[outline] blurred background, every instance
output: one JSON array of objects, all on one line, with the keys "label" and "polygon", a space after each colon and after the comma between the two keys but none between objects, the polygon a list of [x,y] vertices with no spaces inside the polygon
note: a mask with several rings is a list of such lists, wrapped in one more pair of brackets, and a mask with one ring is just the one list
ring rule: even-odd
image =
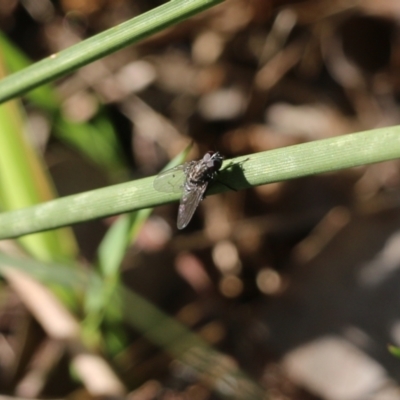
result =
[{"label": "blurred background", "polygon": [[[26,97],[20,105],[29,142],[43,158],[60,197],[159,173],[168,161],[193,142],[190,159],[200,158],[207,150],[217,150],[228,158],[369,129],[400,124],[400,2],[393,0],[230,0],[94,63],[52,84],[47,95]],[[166,314],[184,323],[243,370],[251,380],[264,388],[272,400],[330,400],[399,399],[400,359],[389,352],[388,345],[400,345],[400,162],[394,161],[208,197],[201,204],[189,226],[181,232],[176,229],[177,203],[156,208],[125,253],[121,268],[122,282]],[[0,53],[2,69],[10,72],[61,50],[164,3],[150,0],[0,0]],[[20,296],[3,281],[0,294],[0,392],[23,397],[61,398],[86,396],[69,368],[66,355],[53,356],[44,328],[31,316]],[[220,399],[214,390],[139,332],[119,323],[120,347],[104,353],[132,399]],[[117,217],[73,226],[82,265],[96,263],[99,245]],[[43,371],[41,385],[28,386],[36,371]]]}]

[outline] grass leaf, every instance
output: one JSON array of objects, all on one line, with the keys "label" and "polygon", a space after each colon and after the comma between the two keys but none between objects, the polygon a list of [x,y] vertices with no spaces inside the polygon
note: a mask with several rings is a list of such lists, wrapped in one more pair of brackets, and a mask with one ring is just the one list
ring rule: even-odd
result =
[{"label": "grass leaf", "polygon": [[152,10],[94,36],[36,63],[29,67],[4,79],[0,83],[0,103],[27,92],[45,83],[50,82],[79,68],[138,41],[150,36],[159,31],[188,18],[193,15],[224,1],[222,0],[174,0],[166,3]]},{"label": "grass leaf", "polygon": [[[240,157],[225,161],[223,168],[233,164],[233,168],[228,168],[221,172],[219,180],[238,190],[269,183],[301,177],[400,158],[400,126],[394,126],[321,140]],[[180,193],[160,193],[153,189],[153,177],[142,179],[65,197],[29,208],[0,214],[0,239],[16,237],[30,233],[51,229],[97,218],[148,208],[179,200]],[[227,187],[216,182],[211,187],[208,194],[227,191]]]}]

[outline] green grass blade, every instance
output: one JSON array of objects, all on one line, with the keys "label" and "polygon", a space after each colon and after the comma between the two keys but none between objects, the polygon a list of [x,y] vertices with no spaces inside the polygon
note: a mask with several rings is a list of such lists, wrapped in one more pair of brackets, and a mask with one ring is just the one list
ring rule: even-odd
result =
[{"label": "green grass blade", "polygon": [[56,116],[54,123],[54,135],[69,146],[76,149],[87,158],[101,167],[104,171],[114,182],[124,180],[128,174],[126,159],[119,142],[114,128],[107,116],[105,110],[101,110],[87,123],[82,123],[70,121],[60,115]]},{"label": "green grass blade", "polygon": [[[238,189],[244,189],[254,186],[327,172],[400,158],[400,126],[394,126],[321,140],[241,157],[224,162],[225,167],[235,162],[235,166],[222,172],[219,179]],[[88,220],[156,206],[178,200],[180,195],[156,192],[153,188],[154,177],[142,179],[62,198],[40,205],[21,210],[0,214],[0,239],[19,236],[25,234],[54,228]],[[217,183],[211,186],[210,194],[229,190],[224,186]]]},{"label": "green grass blade", "polygon": [[165,28],[188,18],[193,15],[224,1],[222,0],[174,0],[166,3],[150,11],[68,48],[45,59],[31,66],[0,81],[0,103],[15,97],[41,85],[56,79],[81,67],[151,35]]},{"label": "green grass blade", "polygon": [[[5,64],[9,73],[16,72],[25,68],[32,64],[31,60],[9,41],[7,37],[0,31],[0,48],[2,52]],[[27,97],[31,102],[46,110],[53,112],[57,111],[59,106],[59,102],[57,97],[50,85],[43,85],[28,93]]]},{"label": "green grass blade", "polygon": [[[127,174],[126,161],[118,140],[115,130],[108,118],[104,109],[100,108],[99,112],[88,122],[79,122],[71,121],[66,118],[60,112],[60,102],[55,91],[51,85],[44,85],[26,94],[27,99],[35,105],[48,113],[53,125],[53,134],[59,139],[79,151],[102,168],[110,176],[113,181],[120,181],[124,179]],[[15,72],[27,67],[32,64],[31,60],[17,48],[0,32],[0,48],[4,57],[4,62],[7,67],[8,71]]]},{"label": "green grass blade", "polygon": [[[0,106],[0,201],[2,209],[11,210],[21,208],[52,199],[54,191],[39,157],[31,147],[26,139],[24,115],[22,108],[18,102],[14,101]],[[29,253],[43,260],[72,259],[78,250],[72,232],[67,229],[51,232],[46,232],[21,238],[20,241]],[[2,73],[2,65],[0,65],[0,73]]]},{"label": "green grass blade", "polygon": [[122,216],[116,221],[112,225],[103,239],[98,249],[98,261],[100,273],[105,277],[113,276],[119,271],[119,267],[125,253],[129,241],[128,234],[132,224],[135,221],[137,212],[133,212]]}]

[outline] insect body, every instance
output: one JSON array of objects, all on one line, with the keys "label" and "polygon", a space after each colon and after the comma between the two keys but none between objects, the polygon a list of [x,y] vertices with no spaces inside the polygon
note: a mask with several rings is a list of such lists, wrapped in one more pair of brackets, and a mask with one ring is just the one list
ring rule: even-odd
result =
[{"label": "insect body", "polygon": [[162,172],[155,178],[153,185],[156,190],[163,192],[182,192],[178,213],[177,225],[178,229],[182,229],[186,227],[192,218],[194,213],[200,202],[204,197],[207,188],[209,184],[215,177],[222,165],[223,158],[219,152],[208,151],[201,160],[196,161],[192,161]]}]

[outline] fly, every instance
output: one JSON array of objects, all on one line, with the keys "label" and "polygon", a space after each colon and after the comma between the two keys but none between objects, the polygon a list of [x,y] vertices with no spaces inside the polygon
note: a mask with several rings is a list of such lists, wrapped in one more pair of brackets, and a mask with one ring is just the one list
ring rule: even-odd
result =
[{"label": "fly", "polygon": [[182,193],[178,212],[177,225],[178,229],[182,229],[186,227],[190,221],[201,200],[205,197],[205,193],[210,182],[212,182],[222,165],[223,157],[219,152],[214,152],[210,151],[205,154],[201,160],[188,162],[160,173],[155,179],[153,185],[156,190],[162,192],[169,192]]}]

